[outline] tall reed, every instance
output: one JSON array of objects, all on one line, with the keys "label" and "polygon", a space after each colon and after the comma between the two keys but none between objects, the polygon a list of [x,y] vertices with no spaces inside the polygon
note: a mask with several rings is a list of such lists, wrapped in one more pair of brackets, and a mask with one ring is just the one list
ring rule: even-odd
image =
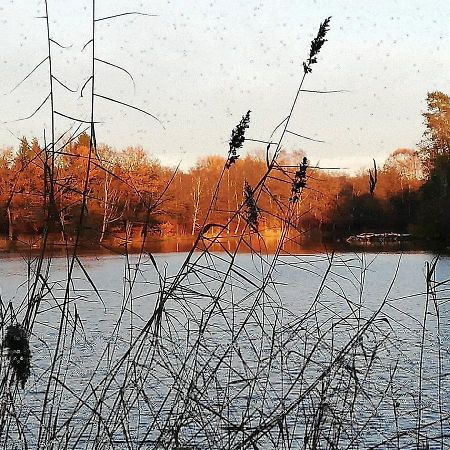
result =
[{"label": "tall reed", "polygon": [[[55,120],[70,117],[53,107],[55,74],[52,67],[51,11],[46,7],[47,44],[50,93],[44,102],[50,101],[51,131],[41,156],[45,169],[43,201],[47,219],[37,256],[26,256],[26,283],[17,289],[23,299],[1,298],[0,309],[3,356],[0,369],[0,444],[2,448],[77,449],[93,448],[213,449],[426,448],[447,446],[449,433],[448,384],[443,368],[440,311],[445,302],[446,280],[435,281],[436,261],[427,270],[424,317],[420,330],[419,390],[405,406],[401,404],[405,370],[401,362],[409,356],[402,325],[395,312],[398,304],[393,292],[401,257],[383,296],[375,305],[365,302],[366,276],[373,263],[363,255],[349,256],[330,253],[308,258],[287,252],[285,244],[301,235],[294,219],[301,209],[311,170],[305,157],[293,168],[278,162],[286,133],[306,138],[288,127],[306,80],[326,40],[330,17],[321,24],[303,66],[297,91],[286,115],[267,142],[266,173],[254,184],[244,183],[241,203],[228,215],[228,223],[215,223],[211,220],[227,170],[232,170],[246,139],[245,133],[250,124],[250,110],[231,133],[227,158],[213,193],[210,206],[190,252],[185,255],[176,270],[171,272],[158,257],[144,250],[149,228],[144,225],[141,251],[129,253],[126,238],[122,255],[123,269],[120,293],[99,285],[79,249],[80,238],[89,216],[89,180],[98,152],[96,133],[96,101],[109,101],[133,108],[157,120],[152,114],[126,102],[97,93],[97,64],[111,64],[96,57],[97,22],[143,13],[131,12],[97,18],[93,0],[91,34],[85,47],[91,49],[91,71],[81,90],[90,89],[90,121],[72,118],[77,125],[64,145],[55,134]],[[75,242],[68,242],[57,201],[65,192],[58,177],[58,155],[70,156],[70,143],[88,126],[89,142]],[[283,226],[274,253],[267,252],[258,224],[267,212],[259,206],[266,196],[277,206],[277,218]],[[93,331],[85,328],[91,304],[107,313],[110,331],[98,349],[90,340]],[[65,241],[65,259],[55,258],[48,243],[48,233],[58,226]],[[167,185],[151,202],[136,188],[146,209],[146,226],[167,192]],[[237,246],[231,251],[222,238],[229,235],[231,221],[242,218],[243,227],[235,236]],[[275,196],[269,185],[273,177],[285,181],[286,201]],[[423,363],[427,357],[438,363],[437,381],[426,377]],[[425,383],[438,393],[438,409],[426,404]],[[431,302],[435,309],[437,340],[429,336]],[[295,299],[283,287],[300,279]],[[315,295],[308,297],[307,285],[316,281]],[[89,355],[89,365],[79,359],[83,352]]]}]

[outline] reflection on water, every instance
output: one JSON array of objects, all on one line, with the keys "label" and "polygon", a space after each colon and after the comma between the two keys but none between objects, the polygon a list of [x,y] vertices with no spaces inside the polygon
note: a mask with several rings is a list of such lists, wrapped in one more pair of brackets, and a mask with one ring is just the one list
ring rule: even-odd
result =
[{"label": "reflection on water", "polygon": [[[312,240],[302,235],[288,236],[279,250],[280,237],[278,233],[259,235],[254,233],[243,236],[235,237],[225,235],[219,238],[206,236],[198,243],[197,248],[208,249],[214,252],[233,252],[237,250],[241,253],[248,253],[255,251],[266,253],[273,253],[277,251],[290,254],[305,254],[329,252],[333,251],[342,252],[383,252],[394,253],[403,252],[432,251],[441,254],[447,254],[450,248],[443,248],[437,243],[416,240],[393,242],[367,242],[357,243],[344,240],[328,241]],[[150,235],[144,242],[140,239],[129,240],[126,244],[123,238],[111,237],[104,240],[101,245],[97,240],[83,239],[79,247],[80,254],[107,255],[111,254],[138,253],[145,251],[155,253],[183,253],[191,251],[196,238],[192,236],[172,236],[163,238]],[[5,237],[0,237],[0,254],[16,253],[28,255],[39,254],[42,239],[38,236],[24,236],[12,242]],[[62,256],[73,251],[73,240],[66,244],[62,243],[59,235],[51,236],[47,245],[48,252],[56,256]]]}]

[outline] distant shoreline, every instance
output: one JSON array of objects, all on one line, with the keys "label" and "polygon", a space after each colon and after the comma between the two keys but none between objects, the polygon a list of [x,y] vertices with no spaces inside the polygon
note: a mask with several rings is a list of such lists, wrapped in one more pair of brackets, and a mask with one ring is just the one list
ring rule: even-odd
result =
[{"label": "distant shoreline", "polygon": [[[339,252],[376,252],[391,253],[425,251],[442,254],[450,254],[450,248],[440,241],[414,238],[410,240],[386,241],[369,241],[365,242],[342,238],[330,239],[331,238],[313,239],[304,236],[300,241],[292,241],[285,243],[282,253],[301,254]],[[100,255],[129,253],[134,254],[142,252],[161,253],[187,252],[191,250],[195,240],[195,236],[189,235],[167,236],[151,235],[146,236],[145,243],[142,238],[134,238],[126,243],[124,236],[119,235],[109,236],[100,243],[92,238],[81,237],[78,246],[78,253],[85,254]],[[38,254],[42,249],[42,235],[21,235],[10,241],[6,235],[0,235],[0,254]],[[211,252],[234,252],[239,242],[239,237],[225,235],[214,241],[213,237],[205,237],[203,243],[205,247],[209,244]],[[65,242],[61,238],[61,234],[49,235],[45,253],[64,256],[67,252],[72,253],[75,242],[74,237]],[[263,239],[254,234],[246,238],[252,240],[252,249],[264,253],[272,253],[277,249],[279,234],[272,232],[267,235],[262,235]],[[241,245],[239,251],[241,253],[251,252],[249,248]]]}]

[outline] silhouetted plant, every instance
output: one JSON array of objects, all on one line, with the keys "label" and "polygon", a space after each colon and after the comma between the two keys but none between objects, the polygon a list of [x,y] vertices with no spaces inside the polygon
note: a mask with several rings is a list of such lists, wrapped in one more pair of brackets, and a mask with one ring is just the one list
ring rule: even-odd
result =
[{"label": "silhouetted plant", "polygon": [[228,158],[225,167],[228,168],[236,162],[240,155],[236,154],[238,149],[242,148],[243,144],[245,140],[245,129],[249,128],[250,114],[250,109],[242,118],[238,125],[232,130],[231,137],[229,143],[229,149]]},{"label": "silhouetted plant", "polygon": [[259,210],[255,199],[253,190],[249,183],[245,180],[244,187],[244,194],[246,210],[246,220],[248,224],[254,231],[258,231],[258,222]]},{"label": "silhouetted plant", "polygon": [[[89,225],[84,213],[93,200],[90,183],[93,170],[109,170],[99,163],[95,132],[94,106],[91,107],[90,134],[86,139],[87,161],[83,182],[74,194],[83,197],[76,242],[66,250],[67,270],[57,271],[43,239],[38,258],[29,258],[24,300],[16,307],[27,325],[9,325],[3,341],[15,378],[24,384],[30,373],[29,333],[35,323],[44,323],[46,310],[56,315],[54,340],[48,339],[49,358],[43,360],[42,374],[24,397],[43,387],[44,395],[39,410],[30,412],[18,407],[21,398],[7,382],[0,383],[0,447],[5,448],[86,448],[221,449],[356,448],[367,436],[374,437],[374,448],[386,448],[417,431],[417,448],[433,423],[425,420],[427,411],[422,411],[418,427],[389,428],[378,434],[372,432],[381,411],[390,419],[390,405],[394,405],[395,419],[407,411],[399,405],[394,368],[387,376],[381,362],[392,360],[399,343],[392,327],[399,319],[389,317],[392,283],[375,307],[364,303],[364,278],[373,261],[366,264],[363,256],[341,258],[333,253],[307,260],[284,249],[291,236],[293,213],[307,182],[308,159],[294,168],[276,163],[304,79],[325,41],[329,18],[324,21],[311,45],[308,63],[288,117],[278,127],[284,127],[271,160],[267,159],[267,170],[244,183],[243,198],[236,194],[236,207],[227,209],[227,224],[209,220],[221,207],[218,199],[225,171],[238,160],[250,119],[250,110],[232,132],[226,164],[221,159],[217,185],[193,246],[173,274],[144,247],[151,211],[163,202],[164,188],[158,198],[149,198],[137,187],[111,170],[109,175],[134,191],[145,211],[142,245],[135,256],[128,253],[128,238],[132,238],[131,224],[123,250],[124,274],[119,278],[120,290],[98,289],[78,253],[79,234]],[[112,331],[95,349],[91,373],[73,381],[73,368],[78,369],[78,340],[84,340],[88,333],[76,305],[107,300]],[[264,198],[275,206],[269,213],[283,226],[273,253],[260,250],[265,246],[264,236],[249,240],[246,230],[257,231]],[[229,232],[231,221],[242,217],[246,223],[233,250],[223,245],[222,237]],[[296,298],[286,298],[285,286],[298,276],[299,298],[308,300],[297,309],[289,307]],[[127,13],[97,18],[93,7],[91,40],[85,45],[95,44],[95,22],[137,13]],[[316,293],[308,296],[306,272],[320,277]],[[440,437],[445,435],[449,414],[442,406]],[[86,83],[92,83],[91,97],[129,105],[94,93],[94,73]],[[251,264],[244,264],[237,253],[243,249],[251,251]],[[283,184],[283,193],[278,197],[273,191],[273,179]],[[0,317],[5,325],[7,309],[0,297]],[[78,161],[82,155],[74,155],[66,145],[61,151]],[[48,158],[58,155],[52,138]],[[58,184],[48,167],[48,182]],[[145,310],[136,309],[136,301],[144,301]],[[109,302],[109,296],[120,296],[120,303]],[[34,330],[46,338],[47,328]],[[283,271],[294,270],[283,281]],[[92,62],[100,62],[92,51]],[[324,273],[316,269],[323,262]]]},{"label": "silhouetted plant", "polygon": [[307,158],[304,157],[302,162],[299,166],[299,170],[296,171],[292,184],[290,201],[294,203],[298,202],[300,193],[302,189],[306,187],[306,175],[308,164]]},{"label": "silhouetted plant", "polygon": [[323,23],[321,23],[316,37],[312,40],[310,50],[309,56],[306,62],[303,63],[303,68],[305,74],[313,72],[311,66],[317,62],[317,57],[323,45],[327,41],[325,37],[329,29],[329,24],[332,17],[328,17]]},{"label": "silhouetted plant", "polygon": [[29,338],[27,330],[20,324],[12,324],[7,327],[3,342],[3,347],[7,349],[7,357],[9,361],[17,382],[20,382],[22,389],[25,387],[25,384],[29,377],[30,373],[31,357],[31,353],[29,345]]},{"label": "silhouetted plant", "polygon": [[378,179],[378,175],[376,162],[374,158],[373,163],[373,172],[369,168],[369,189],[370,195],[374,196],[373,195],[377,184]]}]

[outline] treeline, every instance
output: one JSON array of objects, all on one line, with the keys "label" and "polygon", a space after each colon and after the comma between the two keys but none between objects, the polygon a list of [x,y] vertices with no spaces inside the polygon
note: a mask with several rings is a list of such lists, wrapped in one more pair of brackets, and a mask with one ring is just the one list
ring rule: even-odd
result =
[{"label": "treeline", "polygon": [[[220,156],[210,156],[199,160],[193,169],[186,172],[163,166],[156,160],[150,158],[141,148],[131,147],[119,152],[104,145],[100,145],[96,153],[91,156],[82,231],[101,241],[112,233],[124,233],[131,227],[136,231],[145,225],[148,231],[164,236],[196,234],[209,214],[209,223],[226,224],[244,201],[244,185],[254,186],[267,170],[265,152],[251,154],[240,158],[222,174],[227,158]],[[307,183],[298,206],[295,219],[297,228],[310,236],[319,233],[329,236],[339,236],[367,230],[382,230],[405,231],[415,217],[417,192],[421,182],[420,162],[415,151],[403,149],[394,152],[377,174],[378,181],[373,195],[369,194],[368,174],[363,172],[356,176],[339,173],[329,173],[316,168],[308,168]],[[1,182],[0,231],[12,239],[21,234],[42,234],[46,222],[44,201],[49,192],[44,185],[45,163],[42,159],[43,152],[35,138],[29,143],[24,137],[17,152],[3,151],[0,160]],[[69,144],[58,158],[54,176],[55,201],[59,224],[70,237],[76,234],[82,204],[89,149],[89,137],[83,134],[77,141]],[[291,179],[280,171],[268,181],[269,192],[257,199],[259,232],[277,231],[282,227],[283,208],[287,208],[291,194]],[[302,162],[302,152],[281,153],[277,163],[290,173]],[[243,225],[243,217],[239,213],[230,223],[226,232],[237,235]],[[222,181],[213,204],[212,199],[221,175]]]},{"label": "treeline", "polygon": [[[118,151],[106,145],[99,145],[95,151],[89,149],[89,135],[83,134],[76,139],[62,146],[49,162],[49,151],[44,151],[36,139],[23,138],[17,151],[5,149],[0,156],[0,232],[13,240],[22,235],[41,235],[46,227],[65,238],[71,239],[79,233],[84,237],[100,242],[113,236],[151,233],[157,236],[195,235],[207,220],[219,227],[226,225],[225,234],[236,235],[243,229],[245,218],[241,212],[235,214],[245,202],[245,186],[254,186],[267,170],[265,151],[242,156],[226,169],[226,156],[211,156],[200,159],[194,167],[186,172],[162,165],[137,146]],[[394,151],[384,163],[355,175],[325,171],[307,164],[306,183],[292,219],[299,233],[309,237],[335,239],[362,232],[411,232],[418,236],[448,240],[450,236],[450,102],[446,95],[436,92],[428,95],[428,111],[424,114],[426,130],[417,150],[401,149]],[[284,219],[283,211],[292,200],[292,180],[304,157],[302,151],[288,153],[282,151],[277,162],[279,168],[267,181],[266,191],[256,200],[258,233],[279,232]],[[220,179],[220,189],[215,189]]]}]

